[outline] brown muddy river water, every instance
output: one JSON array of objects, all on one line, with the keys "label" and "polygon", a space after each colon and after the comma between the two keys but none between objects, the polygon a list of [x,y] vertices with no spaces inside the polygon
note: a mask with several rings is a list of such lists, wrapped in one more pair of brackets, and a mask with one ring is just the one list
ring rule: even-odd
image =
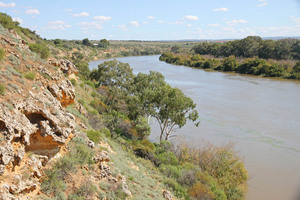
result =
[{"label": "brown muddy river water", "polygon": [[[191,97],[197,105],[201,122],[198,128],[190,124],[175,132],[193,145],[200,145],[205,141],[219,145],[234,142],[236,151],[243,157],[247,169],[249,173],[248,190],[246,197],[247,200],[300,200],[300,82],[292,81],[287,81],[249,76],[245,76],[232,73],[212,72],[180,66],[175,66],[159,61],[159,56],[143,56],[139,57],[134,57],[116,58],[122,62],[129,63],[136,73],[140,72],[147,73],[151,70],[161,72],[165,77],[168,83],[183,90],[185,94]],[[152,126],[152,132],[150,138],[156,140],[159,130],[157,124],[153,121]],[[104,60],[96,61],[90,63],[90,68],[97,68],[98,64]]]}]

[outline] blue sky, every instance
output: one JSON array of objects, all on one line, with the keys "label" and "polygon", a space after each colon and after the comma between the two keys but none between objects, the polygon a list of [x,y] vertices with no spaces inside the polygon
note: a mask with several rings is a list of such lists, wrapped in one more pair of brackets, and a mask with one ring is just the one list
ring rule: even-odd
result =
[{"label": "blue sky", "polygon": [[41,37],[49,39],[61,38],[64,39],[81,39],[85,38],[94,39],[101,39],[103,38],[117,40],[169,40],[192,39],[220,39],[243,38],[249,35],[258,35],[262,37],[291,36],[300,36],[300,0],[183,0],[95,0],[0,0],[0,12],[5,12],[21,23],[21,25],[36,31]]}]

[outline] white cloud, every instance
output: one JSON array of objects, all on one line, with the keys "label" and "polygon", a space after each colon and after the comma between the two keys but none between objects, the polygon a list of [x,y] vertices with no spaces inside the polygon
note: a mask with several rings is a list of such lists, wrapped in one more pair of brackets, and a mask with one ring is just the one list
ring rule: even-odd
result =
[{"label": "white cloud", "polygon": [[17,17],[11,19],[14,20],[12,21],[19,22],[21,24],[25,23],[24,22],[23,20]]},{"label": "white cloud", "polygon": [[7,3],[0,2],[0,7],[15,7],[16,5],[14,2],[6,4]]},{"label": "white cloud", "polygon": [[163,23],[163,20],[158,20],[158,23]]},{"label": "white cloud", "polygon": [[257,0],[260,2],[266,2],[268,0]]},{"label": "white cloud", "polygon": [[235,19],[231,20],[226,20],[226,24],[230,26],[233,26],[239,24],[243,24],[248,23],[248,21],[243,19]]},{"label": "white cloud", "polygon": [[186,24],[187,27],[192,27],[192,24]]},{"label": "white cloud", "polygon": [[156,18],[152,16],[148,16],[147,19],[151,19],[152,20]]},{"label": "white cloud", "polygon": [[167,24],[175,24],[180,25],[184,24],[183,21],[176,21],[174,22],[170,22]]},{"label": "white cloud", "polygon": [[258,7],[262,7],[268,5],[268,4],[269,3],[266,2],[262,3],[256,6]]},{"label": "white cloud", "polygon": [[102,22],[81,22],[77,24],[79,25],[77,26],[80,26],[83,30],[94,29],[100,30],[103,29]]},{"label": "white cloud", "polygon": [[143,24],[149,24],[151,22],[147,21],[144,21]]},{"label": "white cloud", "polygon": [[184,17],[183,16],[183,20],[188,20],[197,21],[198,19],[198,17],[196,16],[188,15]]},{"label": "white cloud", "polygon": [[88,17],[89,15],[89,13],[85,12],[80,12],[82,13],[74,14],[73,13],[73,17]]},{"label": "white cloud", "polygon": [[258,35],[262,37],[269,37],[288,36],[292,37],[295,36],[299,36],[300,28],[300,26],[290,26],[268,27],[259,27],[243,28],[237,29],[231,26],[223,26],[216,30],[206,30],[208,29],[202,30],[200,28],[190,33],[194,34],[193,38],[210,39],[228,39],[233,38],[237,39],[240,38],[244,38],[250,35]]},{"label": "white cloud", "polygon": [[217,27],[221,26],[217,23],[213,24],[210,24],[207,26],[212,27]]},{"label": "white cloud", "polygon": [[129,30],[127,29],[129,28],[125,25],[118,25],[117,27],[122,30],[125,31]]},{"label": "white cloud", "polygon": [[29,9],[25,11],[25,14],[36,15],[40,14],[40,12],[36,9]]},{"label": "white cloud", "polygon": [[98,20],[103,22],[105,21],[109,21],[113,18],[110,16],[96,16],[92,19]]},{"label": "white cloud", "polygon": [[65,30],[65,28],[69,28],[72,26],[67,24],[63,21],[59,20],[55,21],[48,22],[47,27],[47,29],[58,30]]},{"label": "white cloud", "polygon": [[132,26],[137,26],[135,27],[140,26],[139,22],[135,21],[134,21],[130,21],[129,25]]},{"label": "white cloud", "polygon": [[292,21],[298,24],[300,23],[300,18],[293,18]]},{"label": "white cloud", "polygon": [[213,9],[214,12],[226,12],[230,10],[227,8],[223,8],[225,7],[221,8]]},{"label": "white cloud", "polygon": [[72,9],[67,9],[64,11],[68,12],[72,12]]}]

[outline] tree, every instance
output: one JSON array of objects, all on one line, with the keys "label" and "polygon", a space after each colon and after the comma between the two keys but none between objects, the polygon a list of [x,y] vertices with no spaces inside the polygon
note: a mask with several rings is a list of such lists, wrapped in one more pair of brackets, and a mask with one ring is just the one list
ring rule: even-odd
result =
[{"label": "tree", "polygon": [[178,45],[174,45],[173,47],[172,45],[171,52],[178,53],[180,52],[180,47]]},{"label": "tree", "polygon": [[90,39],[86,38],[82,40],[82,44],[86,46],[92,46],[92,43],[88,40]]},{"label": "tree", "polygon": [[96,79],[94,80],[98,81],[99,85],[110,86],[115,86],[115,87],[127,89],[130,83],[134,76],[132,70],[129,65],[128,63],[123,63],[116,60],[110,60],[112,61],[107,61],[99,65],[98,66],[98,70],[93,70],[90,75],[91,79]]},{"label": "tree", "polygon": [[248,37],[243,39],[239,41],[239,55],[237,56],[248,57],[253,57],[258,55],[258,51],[260,47],[261,42],[262,44],[262,39],[258,36],[248,36]]},{"label": "tree", "polygon": [[[155,110],[151,115],[158,121],[161,130],[160,137],[160,141],[164,140],[168,140],[171,135],[173,131],[184,126],[187,122],[187,120],[196,121],[198,117],[198,113],[195,108],[196,106],[193,101],[190,97],[185,96],[183,92],[177,88],[173,88],[167,84],[156,91],[154,100]],[[195,124],[198,126],[199,122]]]},{"label": "tree", "polygon": [[56,46],[61,44],[62,42],[62,40],[60,39],[56,39],[55,38],[54,43]]},{"label": "tree", "polygon": [[237,68],[238,64],[237,59],[236,61],[235,56],[230,56],[226,58],[222,61],[223,71],[233,71]]},{"label": "tree", "polygon": [[98,47],[103,48],[107,48],[110,44],[108,40],[104,39],[100,40],[100,41],[98,45]]},{"label": "tree", "polygon": [[115,60],[111,61],[107,61],[99,65],[97,70],[92,71],[90,75],[91,79],[95,79],[99,85],[109,86],[110,100],[106,103],[113,106],[115,101],[119,101],[120,96],[125,103],[128,110],[127,116],[134,121],[138,120],[140,116],[145,117],[154,117],[159,123],[161,131],[160,140],[168,140],[173,131],[184,126],[188,120],[196,121],[198,117],[198,113],[195,108],[196,106],[191,98],[185,96],[183,92],[177,88],[173,88],[165,82],[163,75],[158,72],[150,72],[150,74],[146,74],[140,73],[136,76],[133,75],[132,68],[126,63],[122,63]]},{"label": "tree", "polygon": [[157,95],[156,94],[158,90],[166,85],[166,83],[162,74],[158,72],[150,71],[150,73],[149,74],[139,73],[134,77],[133,82],[129,90],[133,95],[131,95],[127,102],[128,107],[130,115],[129,117],[133,120],[134,120],[140,115],[141,115],[147,118],[147,122],[149,123],[149,119],[154,111],[155,113],[154,101]]}]

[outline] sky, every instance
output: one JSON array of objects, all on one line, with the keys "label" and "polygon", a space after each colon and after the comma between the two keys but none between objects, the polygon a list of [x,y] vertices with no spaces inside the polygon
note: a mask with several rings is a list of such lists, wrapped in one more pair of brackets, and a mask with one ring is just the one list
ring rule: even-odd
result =
[{"label": "sky", "polygon": [[86,38],[99,40],[105,38],[111,40],[173,40],[196,39],[238,39],[253,35],[264,37],[291,37],[300,36],[300,0],[105,0],[0,0],[0,11],[8,14],[16,21],[20,22],[21,26],[35,30],[42,38],[53,39],[82,39]]}]

